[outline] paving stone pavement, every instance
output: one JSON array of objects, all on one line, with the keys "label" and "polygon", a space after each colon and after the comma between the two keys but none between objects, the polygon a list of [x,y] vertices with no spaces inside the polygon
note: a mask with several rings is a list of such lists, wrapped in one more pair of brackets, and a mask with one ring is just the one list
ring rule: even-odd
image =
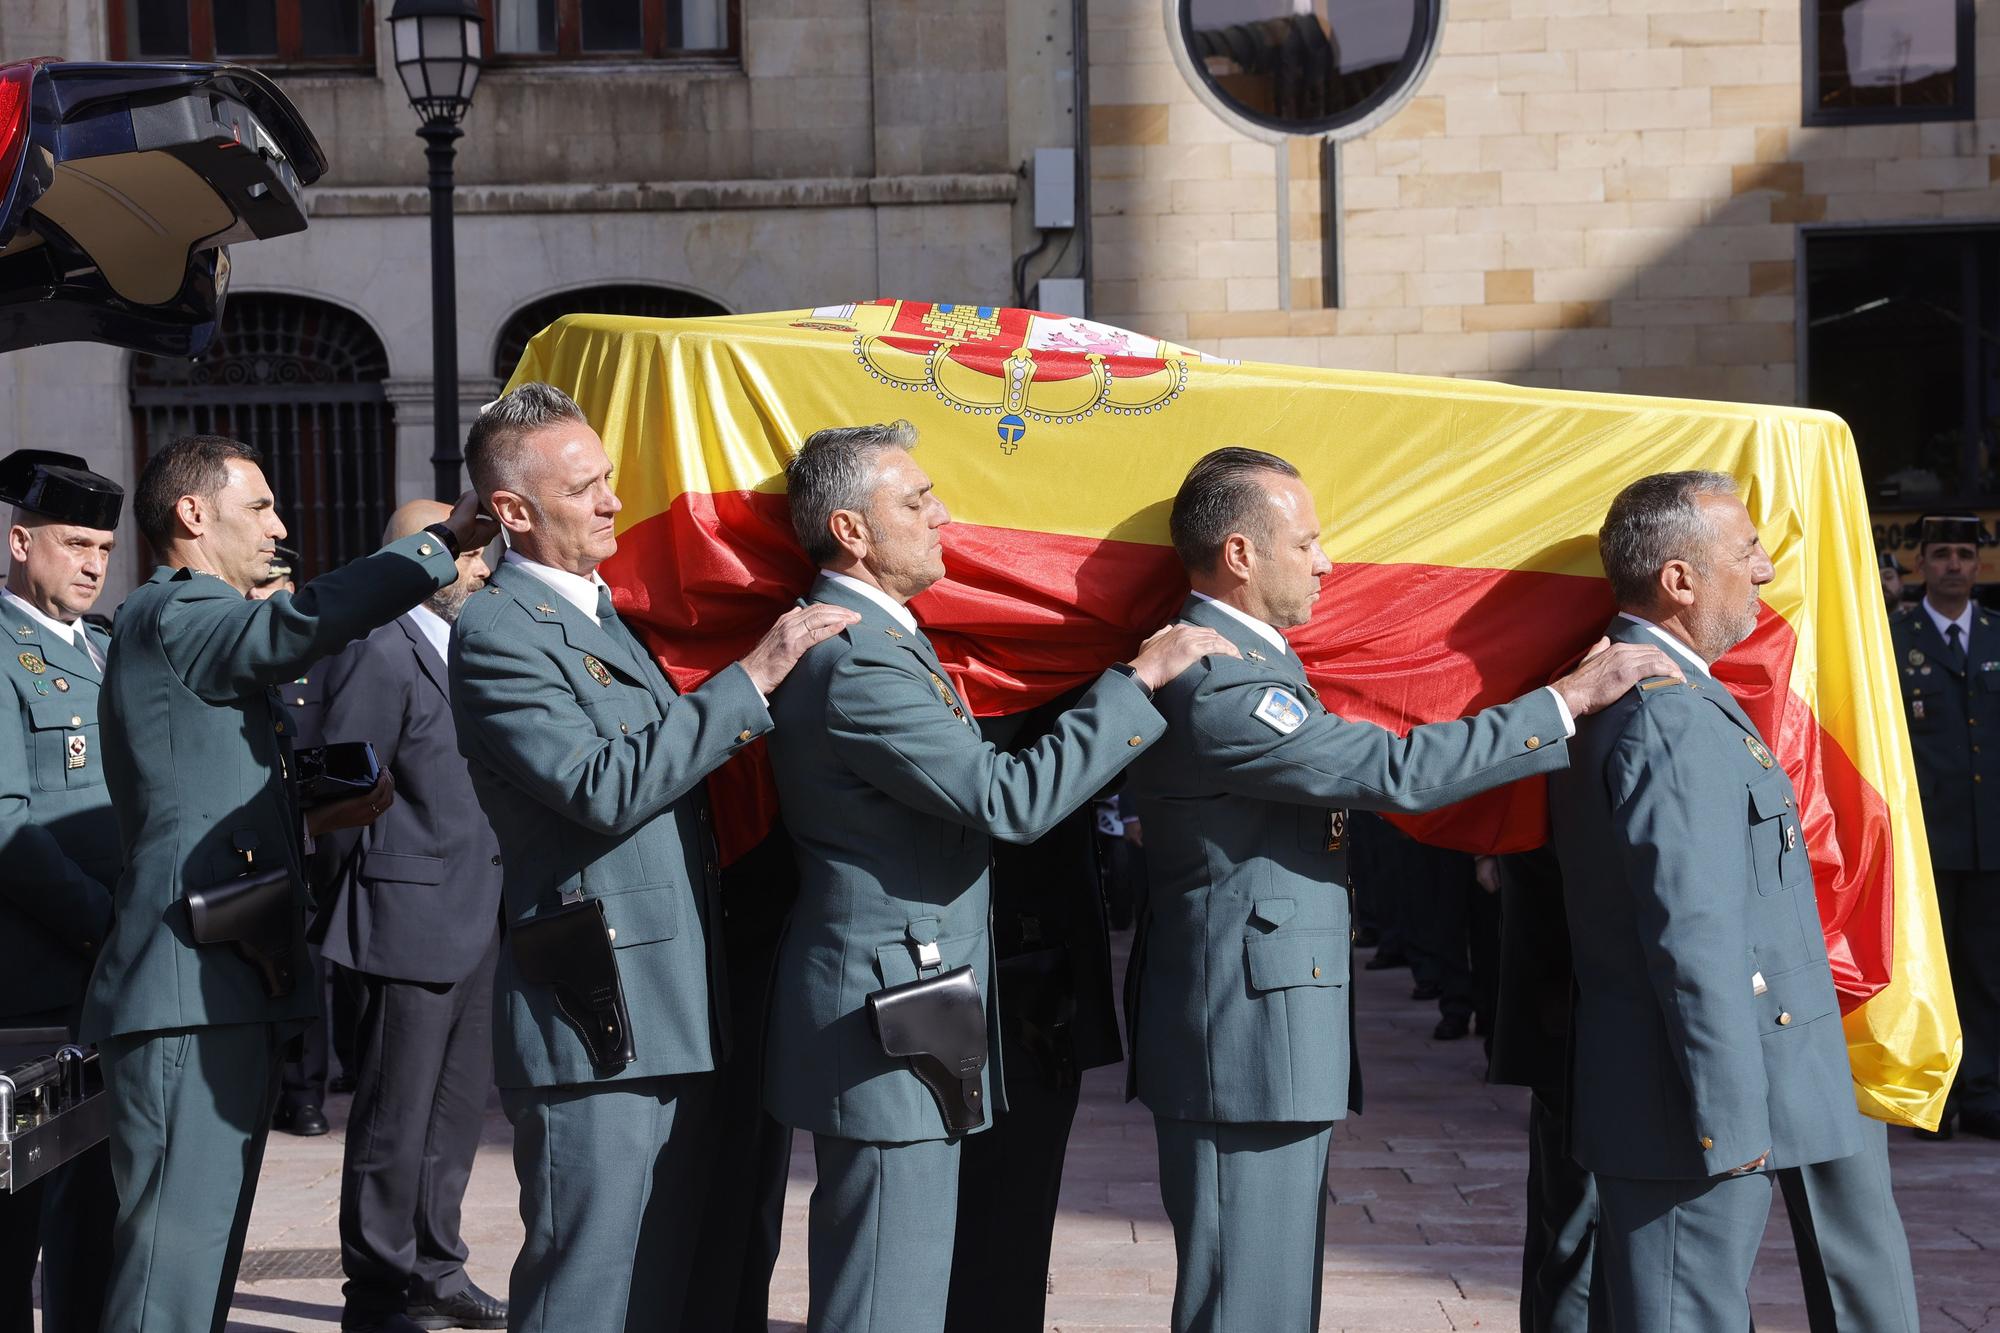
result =
[{"label": "paving stone pavement", "polygon": [[[1435,1008],[1407,1000],[1408,972],[1356,973],[1369,1110],[1335,1129],[1325,1261],[1323,1331],[1404,1332],[1515,1328],[1525,1149],[1525,1093],[1483,1085],[1477,1040],[1434,1042]],[[1047,1328],[1067,1333],[1122,1333],[1166,1327],[1172,1291],[1173,1237],[1159,1201],[1153,1131],[1141,1108],[1122,1102],[1122,1068],[1089,1074],[1068,1160],[1053,1256]],[[1926,1333],[2000,1327],[2000,1146],[1977,1138],[1922,1144],[1900,1129],[1891,1133],[1898,1199],[1912,1242]],[[248,1241],[248,1261],[228,1327],[232,1330],[321,1330],[338,1326],[338,1277],[247,1277],[256,1271],[336,1271],[339,1168],[347,1098],[328,1107],[335,1132],[317,1140],[273,1134]],[[506,1123],[496,1105],[490,1110],[463,1217],[475,1281],[500,1294],[520,1238]],[[805,1216],[814,1172],[808,1139],[796,1141],[771,1306],[773,1330],[802,1330],[806,1307]],[[1806,1325],[1782,1199],[1774,1194],[1773,1216],[1752,1288],[1760,1333],[1804,1333]]]}]

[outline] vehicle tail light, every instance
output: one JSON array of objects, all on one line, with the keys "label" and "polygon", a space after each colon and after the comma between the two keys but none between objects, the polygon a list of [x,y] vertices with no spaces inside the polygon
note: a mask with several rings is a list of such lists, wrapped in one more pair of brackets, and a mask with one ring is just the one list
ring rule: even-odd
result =
[{"label": "vehicle tail light", "polygon": [[0,197],[11,190],[19,161],[27,143],[31,110],[31,90],[37,66],[35,62],[24,61],[0,67]]}]

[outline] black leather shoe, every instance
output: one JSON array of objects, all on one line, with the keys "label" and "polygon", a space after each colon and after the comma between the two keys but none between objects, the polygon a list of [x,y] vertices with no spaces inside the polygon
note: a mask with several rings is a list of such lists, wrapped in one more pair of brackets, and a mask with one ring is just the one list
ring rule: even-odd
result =
[{"label": "black leather shoe", "polygon": [[320,1107],[314,1104],[308,1103],[293,1107],[280,1107],[273,1116],[274,1127],[297,1136],[306,1137],[320,1136],[329,1133],[330,1126]]},{"label": "black leather shoe", "polygon": [[415,1333],[424,1327],[414,1322],[404,1314],[396,1311],[378,1312],[343,1311],[340,1327],[343,1333]]},{"label": "black leather shoe", "polygon": [[1387,953],[1379,951],[1363,963],[1364,970],[1373,971],[1409,967],[1409,961],[1405,955]]},{"label": "black leather shoe", "polygon": [[1435,983],[1429,982],[1420,982],[1414,986],[1411,992],[1411,999],[1417,1001],[1433,1001],[1439,999],[1442,994],[1441,987]]},{"label": "black leather shoe", "polygon": [[507,1322],[507,1304],[468,1282],[467,1287],[455,1294],[429,1302],[411,1304],[405,1309],[409,1322],[419,1329],[433,1330],[453,1327],[471,1329],[505,1329]]},{"label": "black leather shoe", "polygon": [[1991,1139],[2000,1139],[2000,1112],[1980,1109],[1967,1109],[1961,1111],[1958,1117],[1958,1126],[1968,1133]]},{"label": "black leather shoe", "polygon": [[1470,1019],[1465,1015],[1453,1014],[1443,1016],[1434,1029],[1432,1034],[1434,1039],[1444,1041],[1464,1038],[1469,1033]]}]

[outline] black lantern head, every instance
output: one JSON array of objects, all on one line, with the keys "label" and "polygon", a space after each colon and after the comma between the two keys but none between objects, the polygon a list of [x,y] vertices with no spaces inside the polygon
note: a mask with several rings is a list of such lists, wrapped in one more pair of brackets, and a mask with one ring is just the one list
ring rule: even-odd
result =
[{"label": "black lantern head", "polygon": [[397,71],[410,102],[424,121],[458,123],[469,108],[482,66],[482,34],[484,22],[477,0],[396,0],[390,16]]}]

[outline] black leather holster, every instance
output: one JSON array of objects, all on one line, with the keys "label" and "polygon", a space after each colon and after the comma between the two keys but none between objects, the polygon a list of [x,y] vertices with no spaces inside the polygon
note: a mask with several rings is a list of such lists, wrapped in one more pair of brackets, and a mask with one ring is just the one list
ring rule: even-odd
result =
[{"label": "black leather holster", "polygon": [[979,1079],[988,1055],[985,1004],[971,966],[964,965],[945,972],[881,990],[866,997],[870,1025],[887,1056],[905,1060],[936,1102],[947,1130],[955,1135],[981,1126],[986,1117]]},{"label": "black leather holster", "polygon": [[559,1012],[577,1031],[594,1065],[606,1072],[616,1072],[636,1059],[636,1050],[618,966],[600,900],[586,899],[544,912],[509,926],[510,944],[524,980],[553,989]]},{"label": "black leather holster", "polygon": [[298,899],[289,870],[281,867],[250,873],[185,894],[192,938],[197,944],[208,946],[227,944],[257,970],[267,997],[275,1000],[291,994],[297,977],[293,954]]}]

